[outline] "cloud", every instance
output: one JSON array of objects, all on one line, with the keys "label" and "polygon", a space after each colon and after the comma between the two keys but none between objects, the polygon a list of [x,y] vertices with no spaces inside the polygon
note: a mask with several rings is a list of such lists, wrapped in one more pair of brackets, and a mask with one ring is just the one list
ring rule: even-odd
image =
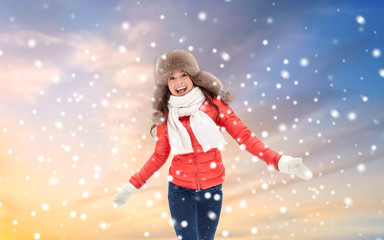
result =
[{"label": "cloud", "polygon": [[44,66],[44,68],[39,69],[34,66],[32,60],[30,63],[26,60],[19,59],[15,59],[13,64],[6,64],[0,61],[0,102],[16,99],[21,99],[24,101],[32,101],[38,97],[40,93],[40,91],[44,89],[52,83],[55,76],[60,76],[60,69],[54,66]]},{"label": "cloud", "polygon": [[142,84],[152,87],[153,71],[152,59],[146,57],[145,49],[142,45],[142,32],[154,26],[155,23],[143,22],[134,26],[128,31],[122,34],[118,32],[123,30],[116,28],[112,30],[118,39],[121,34],[121,42],[127,42],[126,46],[113,42],[109,42],[105,39],[90,32],[64,33],[54,36],[39,31],[23,29],[19,26],[6,28],[0,35],[0,39],[4,39],[4,46],[1,50],[3,54],[0,58],[0,69],[1,73],[0,80],[0,102],[11,100],[24,101],[33,101],[38,97],[40,92],[46,89],[55,82],[65,81],[74,72],[80,72],[91,73],[99,75],[121,88],[139,89]]}]

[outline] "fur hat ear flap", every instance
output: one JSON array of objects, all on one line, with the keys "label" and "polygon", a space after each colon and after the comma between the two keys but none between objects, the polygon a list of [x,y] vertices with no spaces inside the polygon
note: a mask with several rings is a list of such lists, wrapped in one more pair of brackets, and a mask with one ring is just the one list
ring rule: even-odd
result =
[{"label": "fur hat ear flap", "polygon": [[162,99],[165,94],[166,88],[163,86],[156,85],[155,88],[153,95],[153,102],[152,104],[154,109],[157,110],[161,110],[161,107]]},{"label": "fur hat ear flap", "polygon": [[157,125],[162,125],[165,121],[166,118],[165,114],[159,111],[155,111],[152,115],[152,119],[153,123],[155,123]]},{"label": "fur hat ear flap", "polygon": [[228,92],[230,91],[224,92],[222,91],[220,94],[220,99],[227,105],[229,105],[232,101],[233,103],[234,98],[232,94],[233,93]]},{"label": "fur hat ear flap", "polygon": [[200,71],[200,72],[193,76],[191,80],[197,85],[202,87],[212,92],[217,95],[219,94],[223,87],[222,84],[218,78],[213,75],[209,73],[204,71]]},{"label": "fur hat ear flap", "polygon": [[154,124],[160,125],[164,123],[166,118],[163,112],[161,112],[162,106],[162,101],[164,97],[168,90],[167,91],[168,87],[166,86],[162,86],[156,85],[152,100],[153,102],[152,104],[155,111],[152,115],[152,120]]}]

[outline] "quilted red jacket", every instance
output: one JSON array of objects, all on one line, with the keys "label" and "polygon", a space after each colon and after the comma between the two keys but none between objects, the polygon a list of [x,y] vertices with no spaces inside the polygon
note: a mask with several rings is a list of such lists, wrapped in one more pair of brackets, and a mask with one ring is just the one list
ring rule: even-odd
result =
[{"label": "quilted red jacket", "polygon": [[[173,157],[169,172],[172,183],[182,187],[199,190],[209,188],[217,185],[223,182],[225,177],[225,170],[222,159],[221,152],[216,148],[212,148],[205,153],[194,135],[190,126],[189,116],[179,117],[180,121],[187,130],[191,138],[192,145],[194,153],[180,154]],[[211,101],[219,107],[219,115],[217,123],[216,121],[217,110],[206,100],[202,105],[200,109],[213,119],[220,128],[224,127],[227,132],[236,140],[239,145],[244,145],[248,152],[264,161],[269,165],[273,165],[278,171],[278,162],[281,155],[273,151],[263,143],[245,126],[228,105],[226,105],[223,101],[213,97]],[[170,154],[170,145],[168,136],[167,123],[161,125],[157,125],[157,139],[154,153],[144,165],[141,170],[132,176],[129,182],[134,185],[137,189],[141,188],[152,175],[163,166]]]}]

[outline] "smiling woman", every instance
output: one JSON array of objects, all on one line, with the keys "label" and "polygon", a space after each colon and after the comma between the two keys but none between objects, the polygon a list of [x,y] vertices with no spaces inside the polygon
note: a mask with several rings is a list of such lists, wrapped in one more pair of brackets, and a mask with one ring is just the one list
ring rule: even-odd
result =
[{"label": "smiling woman", "polygon": [[183,96],[190,92],[194,86],[192,81],[188,73],[182,70],[178,69],[174,71],[173,71],[168,79],[168,87],[172,95],[177,96]]},{"label": "smiling woman", "polygon": [[[142,187],[150,177],[164,165],[171,153],[174,155],[169,172],[168,200],[174,228],[178,239],[189,240],[202,239],[213,240],[219,221],[223,198],[222,187],[225,177],[225,170],[222,158],[221,151],[227,143],[220,131],[222,127],[236,140],[239,145],[244,145],[248,152],[258,157],[281,172],[296,175],[301,178],[307,180],[312,177],[312,173],[302,162],[301,158],[295,158],[275,152],[269,148],[256,137],[250,131],[235,114],[228,104],[229,99],[222,94],[222,83],[211,74],[201,71],[194,56],[186,50],[175,49],[162,55],[156,62],[156,80],[158,85],[162,84],[165,91],[170,91],[172,95],[163,100],[167,108],[164,112],[164,121],[157,125],[157,137],[155,151],[144,165],[117,193],[114,198],[115,207],[122,207],[134,192]],[[204,87],[209,93],[208,99],[203,92]],[[159,85],[157,89],[163,89]],[[220,118],[216,117],[220,114]]]}]

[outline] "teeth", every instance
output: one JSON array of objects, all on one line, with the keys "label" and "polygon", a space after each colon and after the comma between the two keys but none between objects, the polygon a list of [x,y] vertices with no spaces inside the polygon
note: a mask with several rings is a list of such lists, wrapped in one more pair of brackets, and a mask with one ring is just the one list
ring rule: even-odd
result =
[{"label": "teeth", "polygon": [[184,90],[182,89],[186,89],[186,87],[182,87],[175,90],[179,93],[179,91]]}]

